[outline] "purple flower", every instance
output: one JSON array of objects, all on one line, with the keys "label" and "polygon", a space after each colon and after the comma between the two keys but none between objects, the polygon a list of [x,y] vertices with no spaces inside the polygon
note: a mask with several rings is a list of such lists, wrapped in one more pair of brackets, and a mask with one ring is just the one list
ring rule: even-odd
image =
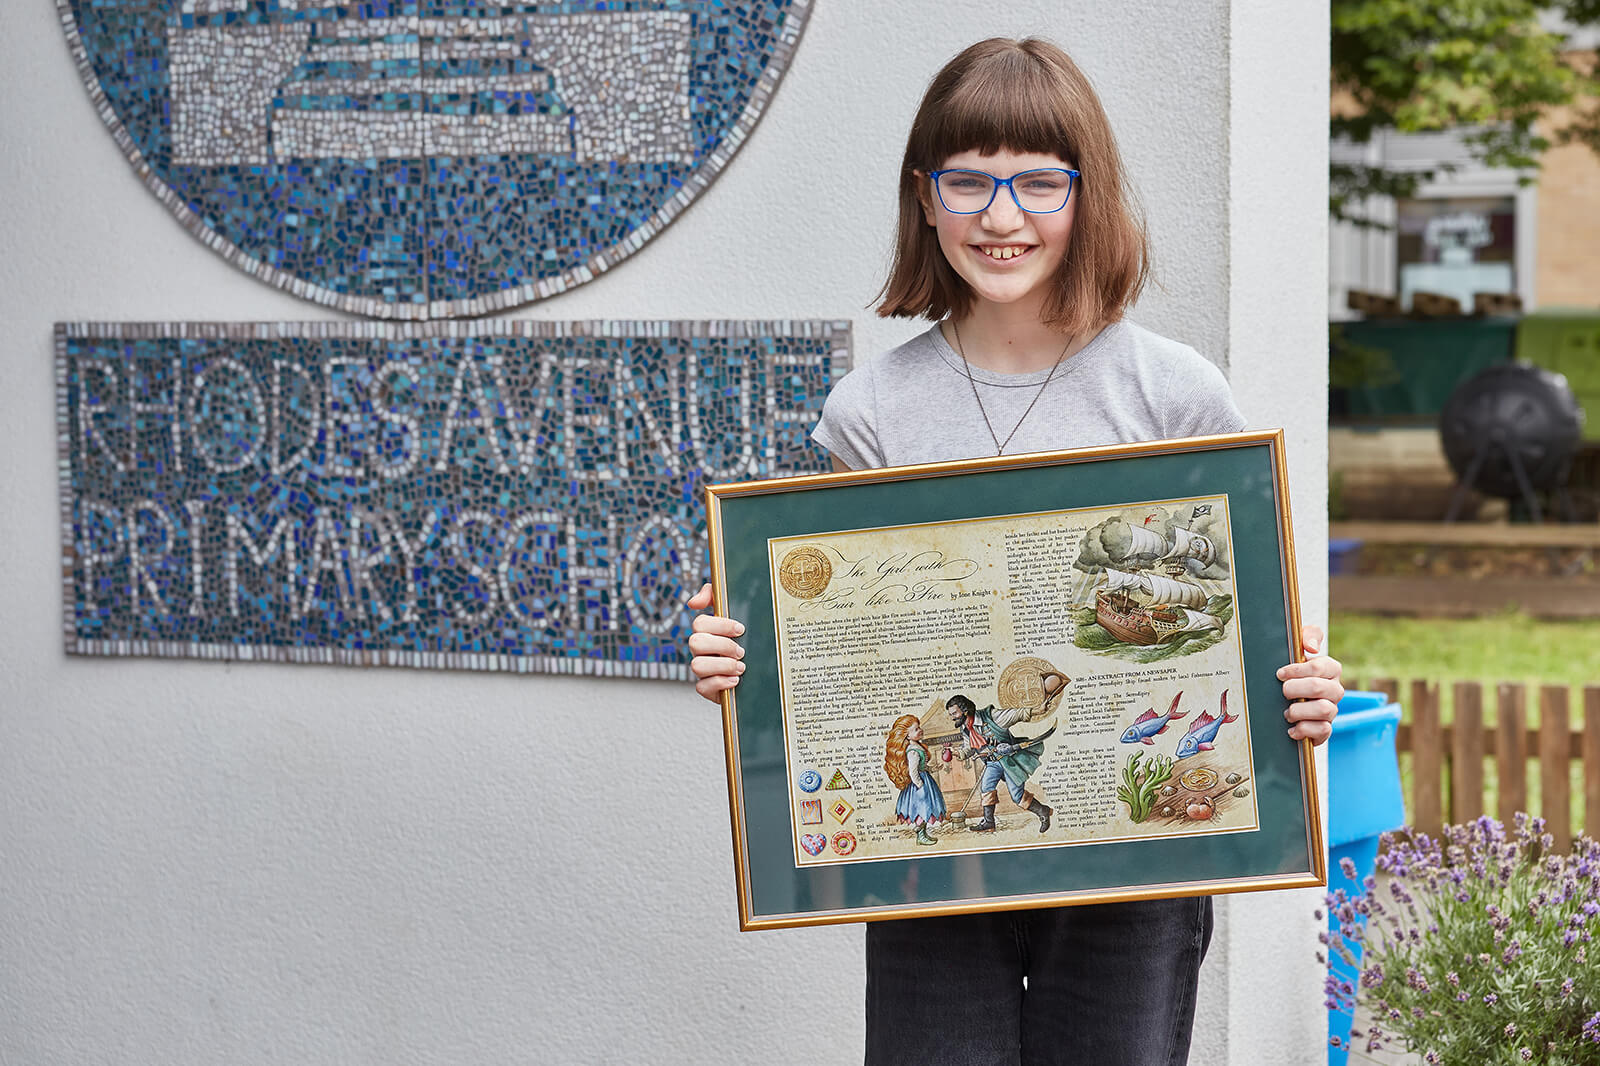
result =
[{"label": "purple flower", "polygon": [[1447,982],[1453,987],[1459,987],[1460,980],[1458,973],[1454,971],[1449,971],[1446,976]]},{"label": "purple flower", "polygon": [[1568,977],[1562,984],[1560,990],[1560,996],[1564,999],[1571,995],[1574,985],[1574,978]]},{"label": "purple flower", "polygon": [[1511,1022],[1506,1025],[1503,1030],[1504,1034],[1507,1038],[1511,1038],[1516,1035],[1517,1029],[1515,1022]]},{"label": "purple flower", "polygon": [[1533,1057],[1533,1053],[1531,1049],[1527,1047],[1522,1047],[1519,1052],[1520,1057],[1525,1061],[1531,1061]]},{"label": "purple flower", "polygon": [[1353,860],[1350,857],[1346,856],[1340,859],[1340,870],[1347,880],[1354,881],[1358,878],[1358,870]]},{"label": "purple flower", "polygon": [[1483,1001],[1486,1005],[1493,1006],[1498,1002],[1498,997],[1496,993],[1491,992],[1484,995]]}]

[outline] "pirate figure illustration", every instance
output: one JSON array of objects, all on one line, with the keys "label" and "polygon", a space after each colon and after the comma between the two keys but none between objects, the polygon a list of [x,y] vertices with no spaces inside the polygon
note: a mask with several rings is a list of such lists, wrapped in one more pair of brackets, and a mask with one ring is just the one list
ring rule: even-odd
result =
[{"label": "pirate figure illustration", "polygon": [[984,808],[983,819],[968,828],[978,833],[996,829],[995,812],[998,801],[998,786],[1003,777],[1014,803],[1040,818],[1040,834],[1048,830],[1053,809],[1040,801],[1025,788],[1028,778],[1040,766],[1043,743],[1054,731],[1054,726],[1038,737],[1030,738],[1019,737],[1010,732],[1010,726],[1029,717],[1027,708],[977,708],[967,696],[958,694],[945,703],[950,719],[963,740],[962,759],[978,758],[985,763],[979,782]]}]

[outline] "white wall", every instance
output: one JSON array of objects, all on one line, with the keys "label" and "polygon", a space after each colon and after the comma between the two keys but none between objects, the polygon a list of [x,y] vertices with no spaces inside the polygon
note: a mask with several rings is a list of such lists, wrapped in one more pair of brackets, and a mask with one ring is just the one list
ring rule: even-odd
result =
[{"label": "white wall", "polygon": [[[861,929],[854,927],[737,934],[718,716],[682,684],[196,662],[68,659],[62,652],[51,325],[55,320],[324,319],[335,315],[246,278],[193,240],[138,182],[92,110],[47,1],[0,4],[0,235],[0,316],[10,339],[0,370],[0,770],[0,1061],[35,1065],[103,1063],[844,1063],[860,1058]],[[1100,86],[1145,200],[1157,249],[1158,283],[1135,317],[1231,366],[1241,405],[1256,425],[1290,423],[1307,617],[1324,615],[1322,404],[1326,12],[1289,19],[1268,0],[1167,0],[1133,6],[1058,0],[936,7],[916,0],[819,0],[792,68],[761,124],[726,173],[665,233],[601,280],[519,313],[537,318],[855,318],[858,355],[883,350],[919,327],[878,321],[864,310],[883,275],[898,154],[916,101],[935,68],[967,42],[994,33],[1043,33],[1066,45]],[[1309,902],[1303,894],[1228,901],[1202,994],[1195,1064],[1316,1062],[1321,1053]],[[623,738],[609,773],[585,779],[554,750],[573,731]],[[807,202],[797,177],[829,165],[862,174],[832,203]]]}]

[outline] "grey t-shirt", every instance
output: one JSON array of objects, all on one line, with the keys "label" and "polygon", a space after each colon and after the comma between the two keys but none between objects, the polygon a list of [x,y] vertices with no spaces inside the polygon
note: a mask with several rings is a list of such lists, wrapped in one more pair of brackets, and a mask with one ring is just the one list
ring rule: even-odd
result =
[{"label": "grey t-shirt", "polygon": [[[1246,426],[1221,372],[1193,349],[1125,321],[1109,325],[1059,367],[1041,395],[1038,389],[1050,373],[999,374],[973,367],[970,373],[995,434],[1002,442],[1017,427],[1005,450],[1006,455],[1235,432]],[[996,448],[959,357],[936,326],[904,344],[853,369],[834,385],[812,437],[852,470],[993,456]],[[1038,399],[1018,428],[1018,422],[1037,394]]]}]

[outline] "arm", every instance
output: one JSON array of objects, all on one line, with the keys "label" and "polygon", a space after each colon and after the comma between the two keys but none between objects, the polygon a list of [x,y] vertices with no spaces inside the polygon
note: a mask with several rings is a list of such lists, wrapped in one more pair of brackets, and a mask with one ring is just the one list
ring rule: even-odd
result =
[{"label": "arm", "polygon": [[[688,640],[688,649],[692,657],[690,667],[696,678],[696,691],[708,701],[720,702],[720,694],[736,686],[746,666],[743,661],[744,649],[735,640],[745,632],[744,624],[734,619],[701,612],[694,620],[692,632]],[[712,587],[708,582],[687,601],[687,607],[706,613],[713,603]],[[845,471],[851,469],[836,457],[831,457],[834,471]]]},{"label": "arm", "polygon": [[923,783],[923,775],[925,767],[925,756],[922,750],[914,746],[908,746],[906,754],[908,775],[912,785],[920,787]]},{"label": "arm", "polygon": [[1294,740],[1310,739],[1315,744],[1323,744],[1331,734],[1332,722],[1338,711],[1337,704],[1345,692],[1341,682],[1342,666],[1337,660],[1320,653],[1326,636],[1317,626],[1305,625],[1302,630],[1302,645],[1307,660],[1283,666],[1276,675],[1282,680],[1285,699],[1291,701],[1283,714],[1290,724],[1289,735]]},{"label": "arm", "polygon": [[1029,713],[1028,708],[1002,708],[996,710],[992,716],[994,722],[1003,728],[1008,728],[1018,722],[1027,720]]}]

